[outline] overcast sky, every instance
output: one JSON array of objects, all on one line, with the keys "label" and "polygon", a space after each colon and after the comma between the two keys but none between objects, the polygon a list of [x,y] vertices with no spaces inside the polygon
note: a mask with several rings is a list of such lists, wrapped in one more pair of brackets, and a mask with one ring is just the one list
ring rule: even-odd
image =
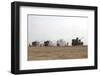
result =
[{"label": "overcast sky", "polygon": [[87,39],[88,41],[88,30],[87,19],[88,19],[87,17],[71,16],[56,16],[40,15],[28,15],[28,44],[30,43],[31,45],[32,41],[44,41],[48,40],[55,41],[60,39],[64,39],[67,43],[68,41],[70,45],[71,43],[71,41],[72,39],[78,37],[83,39],[81,40],[85,43],[83,44],[87,44],[88,43]]}]

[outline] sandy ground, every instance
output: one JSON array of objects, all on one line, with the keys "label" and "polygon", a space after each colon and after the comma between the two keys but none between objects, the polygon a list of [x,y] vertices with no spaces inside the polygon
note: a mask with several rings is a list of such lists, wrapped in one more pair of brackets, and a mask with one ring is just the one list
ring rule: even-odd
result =
[{"label": "sandy ground", "polygon": [[88,55],[87,46],[70,46],[68,47],[28,47],[28,58],[29,62],[31,60],[48,60],[63,59],[77,59],[88,58]]}]

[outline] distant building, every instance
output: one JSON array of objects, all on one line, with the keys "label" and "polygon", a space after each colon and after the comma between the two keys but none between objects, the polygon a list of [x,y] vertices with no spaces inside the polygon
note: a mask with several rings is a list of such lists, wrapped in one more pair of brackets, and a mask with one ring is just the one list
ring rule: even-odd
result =
[{"label": "distant building", "polygon": [[44,44],[44,46],[49,46],[50,41],[45,41]]},{"label": "distant building", "polygon": [[44,42],[44,46],[53,46],[53,45],[52,41],[48,41],[50,40]]},{"label": "distant building", "polygon": [[53,47],[57,46],[57,43],[53,41],[48,41],[50,40],[44,42],[44,46],[49,46]]},{"label": "distant building", "polygon": [[57,41],[57,46],[66,46],[66,42],[62,39],[58,40]]},{"label": "distant building", "polygon": [[34,41],[33,43],[32,41],[32,46],[37,47],[35,46],[40,46],[40,42],[36,41]]},{"label": "distant building", "polygon": [[44,42],[42,41],[40,41],[39,46],[42,47],[44,46]]},{"label": "distant building", "polygon": [[83,42],[77,37],[76,39],[72,39],[72,46],[84,45],[83,44]]}]

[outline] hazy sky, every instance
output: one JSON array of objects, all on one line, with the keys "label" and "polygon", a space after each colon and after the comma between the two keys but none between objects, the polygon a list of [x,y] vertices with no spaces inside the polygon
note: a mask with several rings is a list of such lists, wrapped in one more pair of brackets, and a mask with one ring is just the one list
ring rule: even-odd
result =
[{"label": "hazy sky", "polygon": [[44,41],[49,40],[53,41],[51,40],[55,41],[60,39],[64,39],[67,43],[68,41],[70,45],[71,43],[71,41],[72,39],[78,37],[83,39],[81,40],[85,43],[83,44],[87,44],[88,43],[87,39],[88,41],[88,28],[87,21],[88,17],[70,16],[56,16],[40,15],[28,15],[28,43],[30,43],[31,45],[32,41]]}]

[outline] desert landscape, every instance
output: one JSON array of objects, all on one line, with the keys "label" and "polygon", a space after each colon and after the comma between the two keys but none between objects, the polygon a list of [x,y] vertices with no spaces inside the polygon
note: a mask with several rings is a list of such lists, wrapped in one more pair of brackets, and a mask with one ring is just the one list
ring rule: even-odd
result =
[{"label": "desert landscape", "polygon": [[77,59],[88,58],[88,49],[87,51],[88,47],[89,46],[73,46],[59,47],[47,47],[43,46],[45,47],[28,47],[28,61],[37,60],[49,60],[64,59]]},{"label": "desert landscape", "polygon": [[88,27],[87,22],[88,18],[87,17],[73,16],[66,16],[44,15],[29,14],[28,17],[28,32],[27,39],[28,37],[27,47],[27,59],[28,61],[37,60],[47,60],[68,59],[79,59],[88,58]]}]

